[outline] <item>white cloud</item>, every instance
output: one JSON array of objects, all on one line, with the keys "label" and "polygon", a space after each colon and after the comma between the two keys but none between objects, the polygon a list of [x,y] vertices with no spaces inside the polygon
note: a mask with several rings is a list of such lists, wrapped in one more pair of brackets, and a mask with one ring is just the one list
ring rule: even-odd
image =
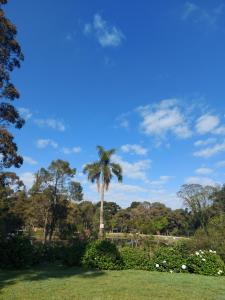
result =
[{"label": "white cloud", "polygon": [[[114,182],[112,182],[108,191],[107,192],[108,195],[110,195],[110,193],[120,192],[129,193],[143,193],[147,192],[147,189],[144,188],[137,185],[125,184],[118,183]],[[90,189],[94,191],[96,191],[96,185],[92,185],[94,184],[90,185]]]},{"label": "white cloud", "polygon": [[50,118],[48,119],[38,119],[34,120],[35,124],[36,124],[41,127],[47,127],[51,128],[55,130],[62,131],[62,132],[65,131],[66,128],[64,124],[60,121]]},{"label": "white cloud", "polygon": [[187,19],[195,12],[199,9],[197,5],[193,3],[189,2],[186,2],[184,6],[184,10],[183,12],[182,19],[186,20]]},{"label": "white cloud", "polygon": [[219,125],[220,121],[218,117],[214,115],[205,114],[199,118],[198,119],[196,123],[196,129],[199,134],[204,134],[208,133],[213,132],[214,128],[215,130],[218,125]]},{"label": "white cloud", "polygon": [[115,26],[109,25],[99,14],[95,14],[93,20],[94,21],[90,24],[85,24],[84,28],[84,32],[85,34],[89,34],[93,33],[96,36],[99,43],[102,47],[118,47],[122,42],[125,37],[121,30],[119,29]]},{"label": "white cloud", "polygon": [[205,140],[199,140],[194,143],[194,146],[199,147],[204,146],[208,146],[206,145],[212,144],[216,142],[216,139],[214,138],[209,138]]},{"label": "white cloud", "polygon": [[185,119],[185,117],[180,108],[176,99],[169,99],[167,100],[162,100],[159,104],[151,106],[139,107],[138,111],[142,118],[142,121],[140,125],[141,128],[146,135],[154,135],[160,138],[170,132],[180,138],[189,138],[192,134]]},{"label": "white cloud", "polygon": [[27,156],[23,156],[23,158],[24,162],[30,165],[34,165],[38,164],[38,162],[32,158]]},{"label": "white cloud", "polygon": [[217,128],[216,128],[213,133],[216,134],[221,135],[225,135],[225,126],[221,126]]},{"label": "white cloud", "polygon": [[161,177],[157,180],[153,181],[150,182],[151,185],[155,185],[158,186],[166,184],[171,178],[174,178],[171,176],[159,176]]},{"label": "white cloud", "polygon": [[57,148],[58,146],[58,144],[54,141],[50,139],[38,139],[36,143],[37,147],[41,149],[43,149],[47,147],[48,146],[52,146],[50,147]]},{"label": "white cloud", "polygon": [[148,151],[149,150],[137,144],[126,144],[121,146],[121,150],[125,153],[133,153],[139,155],[146,155]]},{"label": "white cloud", "polygon": [[28,189],[31,188],[34,182],[35,178],[33,173],[29,172],[25,172],[25,173],[20,174],[20,178]]},{"label": "white cloud", "polygon": [[208,147],[204,149],[194,152],[194,156],[207,158],[215,155],[221,152],[225,152],[225,140],[224,142],[213,145],[215,146],[209,147]]},{"label": "white cloud", "polygon": [[138,179],[143,181],[148,182],[147,175],[147,173],[146,173],[150,168],[151,164],[151,160],[147,159],[148,160],[143,160],[137,161],[132,163],[124,160],[119,156],[117,155],[113,155],[113,161],[120,164],[123,170],[123,175],[128,178],[133,179]]},{"label": "white cloud", "polygon": [[219,183],[210,178],[206,177],[189,177],[188,179],[187,177],[186,183],[189,184],[199,184],[205,186],[214,186],[218,184],[219,184]]},{"label": "white cloud", "polygon": [[24,117],[25,121],[29,120],[32,116],[32,114],[28,108],[19,108],[18,110],[19,112],[23,119]]},{"label": "white cloud", "polygon": [[[174,208],[181,207],[182,203],[177,197],[175,193],[168,192],[160,187],[154,188],[148,188],[137,185],[125,184],[121,184],[112,182],[108,190],[105,194],[105,201],[113,201],[117,203],[123,207],[128,207],[132,201],[137,201],[142,202],[147,201],[152,203],[155,202],[161,202],[169,206]],[[84,189],[84,199],[96,202],[99,201],[100,196],[97,192],[96,185],[88,183]]]},{"label": "white cloud", "polygon": [[203,175],[207,175],[213,173],[213,170],[209,168],[203,167],[197,169],[194,171],[198,174]]},{"label": "white cloud", "polygon": [[82,149],[80,148],[82,147],[74,147],[72,148],[63,148],[62,150],[64,154],[73,154],[80,153]]},{"label": "white cloud", "polygon": [[221,168],[225,167],[225,159],[224,161],[220,161],[216,163],[216,167]]},{"label": "white cloud", "polygon": [[223,4],[208,10],[204,8],[199,6],[192,2],[186,2],[184,6],[182,15],[182,19],[186,21],[189,20],[193,21],[195,23],[203,23],[214,28],[216,28],[216,26],[219,20],[223,17],[225,5]]}]

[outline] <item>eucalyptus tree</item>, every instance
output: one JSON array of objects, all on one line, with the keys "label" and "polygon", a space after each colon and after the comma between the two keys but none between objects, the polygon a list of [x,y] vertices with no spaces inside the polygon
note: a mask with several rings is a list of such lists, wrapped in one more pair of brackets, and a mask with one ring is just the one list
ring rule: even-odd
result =
[{"label": "eucalyptus tree", "polygon": [[4,168],[8,168],[12,166],[16,167],[20,167],[23,162],[22,157],[17,154],[17,146],[14,141],[14,137],[9,131],[10,124],[16,128],[20,129],[24,125],[24,121],[15,107],[11,104],[14,100],[19,98],[20,94],[12,82],[10,77],[10,73],[16,68],[20,67],[21,62],[24,58],[20,45],[16,39],[17,35],[17,30],[15,25],[6,17],[3,9],[3,5],[7,4],[8,0],[0,0],[0,170]]},{"label": "eucalyptus tree", "polygon": [[33,186],[30,191],[30,195],[34,198],[32,199],[40,200],[44,204],[42,205],[44,212],[44,229],[45,243],[47,240],[51,241],[56,225],[59,219],[66,218],[67,210],[67,205],[68,201],[78,201],[82,200],[82,190],[80,185],[78,189],[78,183],[73,181],[73,177],[74,177],[76,173],[76,169],[71,168],[69,162],[61,160],[53,161],[47,169],[41,168],[35,175],[35,181]]},{"label": "eucalyptus tree", "polygon": [[185,184],[181,187],[180,191],[177,194],[179,198],[183,199],[184,203],[184,204],[191,212],[195,219],[199,224],[205,232],[207,235],[208,233],[207,228],[207,224],[209,217],[209,209],[213,202],[213,196],[215,192],[215,187],[209,186],[203,186],[199,184]]},{"label": "eucalyptus tree", "polygon": [[104,234],[104,199],[105,191],[108,191],[110,183],[114,175],[117,178],[118,182],[122,182],[123,177],[122,176],[122,169],[120,165],[112,161],[112,157],[116,151],[115,149],[105,150],[105,148],[101,146],[97,146],[97,148],[99,159],[92,163],[86,164],[83,171],[88,176],[88,180],[92,182],[97,184],[98,192],[101,192],[100,201],[101,202],[100,209],[100,215],[99,234],[99,238],[103,240]]}]

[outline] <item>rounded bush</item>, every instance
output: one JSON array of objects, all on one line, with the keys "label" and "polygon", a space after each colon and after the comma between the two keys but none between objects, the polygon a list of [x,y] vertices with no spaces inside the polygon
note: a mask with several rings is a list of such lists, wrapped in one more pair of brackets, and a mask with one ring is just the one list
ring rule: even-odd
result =
[{"label": "rounded bush", "polygon": [[86,247],[86,243],[82,241],[77,240],[73,245],[65,247],[65,249],[63,257],[63,262],[65,265],[72,266],[81,266],[82,262],[82,258],[85,252]]},{"label": "rounded bush", "polygon": [[107,270],[122,269],[122,262],[120,254],[116,246],[112,243],[106,240],[98,240],[89,244],[86,250],[82,260],[82,264],[87,267],[92,268],[100,269],[103,270]]},{"label": "rounded bush", "polygon": [[187,269],[186,260],[178,249],[173,248],[169,247],[160,247],[156,252],[154,255],[153,260],[155,270],[165,272],[187,272]]},{"label": "rounded bush", "polygon": [[126,269],[131,269],[148,270],[152,270],[153,268],[153,264],[149,257],[148,252],[138,248],[124,247],[120,249],[120,253],[123,261],[124,267]]},{"label": "rounded bush", "polygon": [[215,251],[210,250],[206,250],[204,251],[201,250],[197,251],[188,257],[187,261],[188,271],[191,273],[201,274],[204,275],[215,275],[219,276],[224,275],[225,267],[223,260],[221,259],[219,255],[217,255]]},{"label": "rounded bush", "polygon": [[31,243],[30,239],[22,235],[9,235],[6,239],[2,239],[0,242],[0,268],[14,268],[19,269],[28,267],[32,265],[33,263],[34,248],[32,244]]}]

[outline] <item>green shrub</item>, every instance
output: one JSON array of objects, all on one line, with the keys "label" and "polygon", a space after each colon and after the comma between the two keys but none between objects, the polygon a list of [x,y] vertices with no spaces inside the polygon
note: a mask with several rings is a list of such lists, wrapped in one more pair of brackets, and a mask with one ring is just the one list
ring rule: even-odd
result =
[{"label": "green shrub", "polygon": [[82,264],[85,266],[90,268],[94,268],[104,270],[108,270],[121,269],[122,267],[122,260],[119,252],[116,246],[112,243],[108,241],[104,240],[98,240],[89,244],[86,250],[82,260]]},{"label": "green shrub", "polygon": [[215,251],[210,250],[206,250],[204,251],[201,250],[197,251],[188,257],[187,262],[188,272],[193,273],[205,275],[219,275],[217,276],[223,275],[225,270],[225,266],[223,260],[219,257],[221,256],[217,255]]},{"label": "green shrub", "polygon": [[22,235],[9,235],[7,238],[0,240],[0,268],[12,268],[19,269],[28,267],[32,265],[33,263],[34,248],[29,238]]},{"label": "green shrub", "polygon": [[52,244],[47,244],[35,243],[34,247],[34,251],[33,264],[49,263],[53,263],[58,261],[62,261],[63,260],[63,256],[65,251],[63,246]]},{"label": "green shrub", "polygon": [[65,247],[63,257],[63,262],[65,265],[72,266],[80,266],[82,263],[82,258],[85,252],[86,246],[86,242],[84,241],[77,240],[70,246]]},{"label": "green shrub", "polygon": [[153,260],[155,270],[165,272],[187,272],[186,259],[178,249],[170,247],[160,247],[158,249],[154,255]]},{"label": "green shrub", "polygon": [[126,269],[131,269],[148,270],[152,270],[153,268],[153,264],[149,257],[148,252],[139,248],[124,247],[120,249],[120,253],[123,261],[124,267]]}]

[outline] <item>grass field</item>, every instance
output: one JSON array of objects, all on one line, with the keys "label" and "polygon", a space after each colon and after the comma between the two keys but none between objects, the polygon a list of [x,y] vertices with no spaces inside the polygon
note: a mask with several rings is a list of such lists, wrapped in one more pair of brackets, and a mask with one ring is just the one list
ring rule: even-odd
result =
[{"label": "grass field", "polygon": [[66,299],[79,299],[83,300],[90,299],[109,299],[122,300],[133,299],[137,300],[148,299],[164,299],[169,300],[184,299],[193,300],[191,299],[202,300],[225,300],[225,277],[210,277],[185,274],[174,274],[131,270],[123,271],[87,271],[76,268],[48,267],[41,268],[23,271],[14,271],[0,272],[0,299],[9,300],[19,300]]}]

